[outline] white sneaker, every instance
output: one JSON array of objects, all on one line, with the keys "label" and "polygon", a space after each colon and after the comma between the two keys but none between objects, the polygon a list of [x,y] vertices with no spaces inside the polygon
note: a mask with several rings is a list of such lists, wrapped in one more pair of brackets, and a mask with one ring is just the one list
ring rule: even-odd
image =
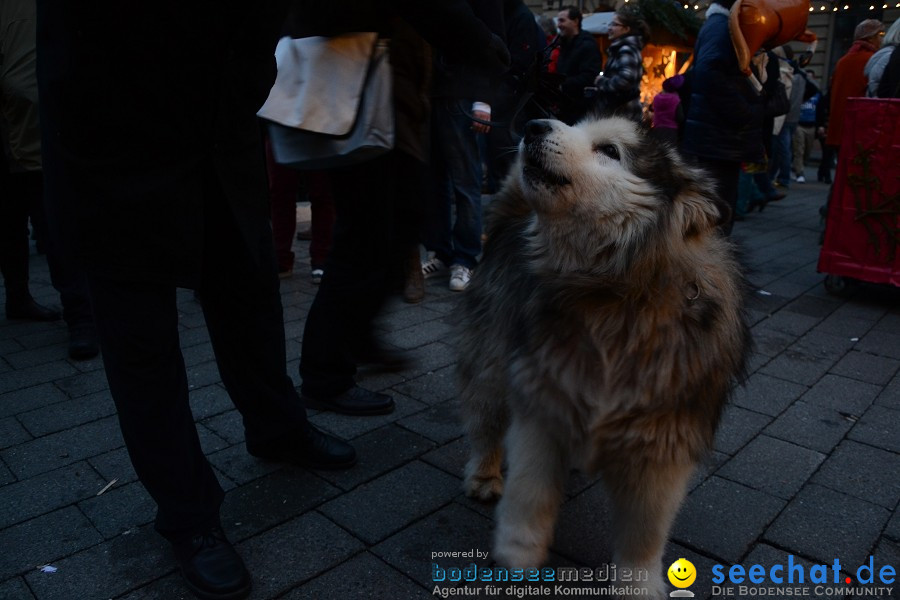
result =
[{"label": "white sneaker", "polygon": [[799,183],[805,183],[806,181],[805,177],[803,174],[796,176],[796,182]]},{"label": "white sneaker", "polygon": [[422,272],[425,279],[427,279],[446,274],[449,269],[443,261],[436,257],[433,257],[422,263]]},{"label": "white sneaker", "polygon": [[472,270],[462,265],[456,264],[453,264],[450,270],[451,274],[449,285],[449,290],[460,292],[466,289],[470,281],[472,274]]}]

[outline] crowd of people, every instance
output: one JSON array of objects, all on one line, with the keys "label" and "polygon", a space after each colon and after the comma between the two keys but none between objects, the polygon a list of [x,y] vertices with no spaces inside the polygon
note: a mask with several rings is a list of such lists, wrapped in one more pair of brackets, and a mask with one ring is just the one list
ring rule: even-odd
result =
[{"label": "crowd of people", "polygon": [[[482,249],[482,191],[502,180],[517,142],[516,125],[531,117],[552,116],[572,124],[589,114],[614,114],[652,122],[652,134],[679,148],[714,177],[722,205],[722,230],[727,235],[742,212],[784,195],[770,184],[801,183],[814,138],[831,151],[840,143],[840,119],[846,97],[863,94],[897,97],[900,30],[870,19],[859,24],[852,49],[838,64],[830,87],[821,86],[784,51],[763,52],[752,61],[757,89],[739,68],[727,27],[732,0],[715,0],[698,36],[691,71],[668,79],[648,110],[641,105],[642,52],[651,30],[633,11],[617,11],[609,26],[606,60],[575,6],[562,9],[548,32],[520,0],[388,1],[231,3],[211,11],[201,5],[141,7],[100,2],[87,5],[23,0],[4,0],[0,13],[2,38],[3,194],[0,198],[0,254],[8,319],[67,320],[72,359],[102,356],[125,442],[138,476],[158,506],[155,528],[170,542],[188,587],[202,598],[239,598],[250,591],[250,576],[220,526],[219,509],[224,493],[202,451],[189,406],[187,375],[179,346],[175,288],[193,288],[202,307],[223,383],[243,418],[247,451],[256,457],[318,469],[344,469],[356,463],[353,446],[314,427],[306,418],[307,407],[358,417],[393,412],[393,398],[355,385],[359,365],[402,371],[411,359],[383,345],[373,324],[387,298],[400,289],[409,303],[424,298],[424,279],[445,276],[454,291],[465,291]],[[297,172],[276,163],[257,112],[274,80],[273,50],[279,36],[331,35],[350,31],[375,31],[390,40],[396,126],[395,148],[378,158],[332,170]],[[288,375],[279,280],[295,275],[294,235],[311,240],[311,278],[319,286],[303,332],[299,394]],[[28,291],[29,217],[48,260],[64,314],[38,304]],[[312,229],[296,234],[295,203],[302,189],[312,203]],[[751,177],[763,198],[740,203],[741,174]]]}]

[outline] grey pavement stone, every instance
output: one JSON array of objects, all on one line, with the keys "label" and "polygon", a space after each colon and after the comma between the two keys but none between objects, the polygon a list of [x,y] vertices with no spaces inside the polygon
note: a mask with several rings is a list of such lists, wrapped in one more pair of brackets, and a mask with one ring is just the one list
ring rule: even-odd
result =
[{"label": "grey pavement stone", "polygon": [[59,379],[54,383],[61,389],[71,398],[78,398],[90,394],[103,391],[108,389],[108,383],[106,377],[105,371],[101,370],[85,373],[79,373],[73,376]]},{"label": "grey pavement stone", "polygon": [[876,404],[890,408],[900,410],[900,374],[898,374],[881,392],[875,401]]},{"label": "grey pavement stone", "polygon": [[422,460],[444,471],[450,475],[461,478],[463,474],[463,470],[468,457],[469,448],[467,440],[463,437],[441,446],[433,450],[422,456]]},{"label": "grey pavement stone", "polygon": [[16,476],[20,478],[29,477],[64,466],[124,445],[116,417],[109,417],[101,420],[85,424],[77,428],[67,430],[39,438],[2,451],[0,455]]},{"label": "grey pavement stone", "polygon": [[813,317],[819,319],[825,319],[843,303],[839,300],[831,298],[823,298],[803,295],[788,303],[783,310],[787,312]]},{"label": "grey pavement stone", "polygon": [[457,356],[456,351],[452,346],[442,342],[438,341],[417,348],[414,354],[416,361],[415,367],[404,374],[411,380],[418,375],[438,370],[456,363]]},{"label": "grey pavement stone", "polygon": [[134,470],[126,448],[124,446],[115,450],[87,459],[90,464],[101,476],[106,481],[117,479],[120,485],[137,480],[137,476]]},{"label": "grey pavement stone", "polygon": [[402,426],[441,444],[451,441],[463,435],[461,420],[459,414],[459,402],[455,400],[450,400],[430,407],[412,416],[402,419],[398,423]]},{"label": "grey pavement stone", "polygon": [[585,491],[564,503],[561,508],[555,530],[552,548],[557,554],[594,566],[610,563],[613,551],[612,540],[611,502],[603,484],[595,484]]},{"label": "grey pavement stone", "polygon": [[237,546],[253,576],[254,586],[250,599],[271,598],[288,591],[318,574],[339,564],[363,549],[363,545],[356,539],[317,513],[309,513],[288,522]]},{"label": "grey pavement stone", "polygon": [[890,510],[895,508],[900,500],[900,478],[883,476],[888,473],[900,473],[900,455],[849,440],[840,444],[812,479],[813,482],[884,507]]},{"label": "grey pavement stone", "polygon": [[794,334],[778,329],[774,329],[769,326],[766,320],[753,327],[751,332],[756,352],[769,357],[774,357],[780,354],[799,338],[799,334]]},{"label": "grey pavement stone", "polygon": [[108,391],[105,391],[75,399],[71,399],[35,410],[20,414],[18,418],[33,436],[38,437],[68,429],[115,414],[115,406]]},{"label": "grey pavement stone", "polygon": [[785,333],[797,336],[801,336],[814,327],[822,320],[819,318],[779,311],[760,323],[757,327],[763,327],[780,331]]},{"label": "grey pavement stone", "polygon": [[[433,586],[432,573],[432,564],[436,563],[443,567],[464,567],[474,562],[480,566],[489,566],[492,562],[491,554],[492,550],[491,541],[492,524],[490,520],[458,504],[451,503],[372,548],[372,552],[414,581],[430,590]],[[435,553],[448,552],[469,552],[473,550],[489,553],[487,559],[455,557],[440,557]]]},{"label": "grey pavement stone", "polygon": [[212,359],[211,361],[195,365],[187,368],[187,373],[190,390],[197,389],[209,385],[219,383],[221,379],[216,362]]},{"label": "grey pavement stone", "polygon": [[843,358],[831,368],[831,373],[879,385],[886,385],[900,369],[900,360],[854,351]]},{"label": "grey pavement stone", "polygon": [[859,351],[895,359],[900,359],[900,335],[877,330],[871,331],[861,338],[855,349]]},{"label": "grey pavement stone", "polygon": [[0,583],[0,600],[34,600],[34,596],[28,588],[24,580],[17,577]]},{"label": "grey pavement stone", "polygon": [[435,447],[435,443],[419,435],[392,424],[354,439],[353,445],[357,451],[358,462],[353,468],[339,471],[321,471],[317,475],[344,490],[348,490],[375,478],[420,456]]},{"label": "grey pavement stone", "polygon": [[12,417],[0,419],[0,449],[6,448],[32,439],[32,435],[28,432],[16,418]]},{"label": "grey pavement stone", "polygon": [[323,505],[319,510],[342,526],[353,531],[361,539],[370,544],[377,543],[412,522],[419,519],[447,503],[459,492],[459,480],[435,468],[416,460],[371,482],[363,485]]},{"label": "grey pavement stone", "polygon": [[873,402],[880,390],[878,386],[835,375],[827,375],[813,385],[809,391],[802,396],[802,400],[811,404],[829,407],[842,413],[859,416],[863,414]]},{"label": "grey pavement stone", "polygon": [[78,506],[104,538],[109,539],[121,534],[126,531],[138,528],[152,522],[156,515],[156,504],[139,482],[122,485],[115,485],[99,496],[94,496],[79,503]]},{"label": "grey pavement stone", "polygon": [[876,405],[872,405],[850,432],[848,438],[900,454],[900,410],[895,410]]},{"label": "grey pavement stone", "polygon": [[182,354],[185,362],[186,368],[191,368],[208,362],[214,358],[213,348],[211,342],[205,342],[184,348]]},{"label": "grey pavement stone", "polygon": [[68,399],[65,393],[51,383],[44,383],[7,393],[0,392],[2,399],[0,403],[0,418],[14,415],[45,406],[57,403]]},{"label": "grey pavement stone", "polygon": [[430,405],[437,404],[456,397],[458,393],[458,389],[454,365],[434,371],[430,371],[415,378],[395,385],[394,389],[405,395]]},{"label": "grey pavement stone", "polygon": [[825,455],[766,435],[760,435],[753,440],[717,471],[716,475],[784,499],[790,499],[799,490],[825,459]]},{"label": "grey pavement stone", "polygon": [[123,596],[119,596],[120,600],[195,600],[196,596],[188,590],[181,575],[176,573],[165,576],[133,591]]},{"label": "grey pavement stone", "polygon": [[15,477],[2,461],[0,461],[0,486],[4,486],[17,480]]},{"label": "grey pavement stone", "polygon": [[21,334],[16,333],[12,328],[4,328],[4,334],[14,338],[21,346],[27,349],[39,348],[55,344],[66,343],[68,339],[68,335],[65,326],[60,323],[51,324],[45,330],[43,324],[39,330],[34,323],[24,323],[19,325]]},{"label": "grey pavement stone", "polygon": [[46,564],[101,542],[103,538],[83,515],[74,507],[68,507],[16,525],[0,531],[0,548],[16,550],[12,552],[6,551],[0,553],[0,579],[34,570],[36,566]]},{"label": "grey pavement stone", "polygon": [[15,369],[22,369],[46,364],[60,359],[64,359],[67,355],[67,342],[4,354],[4,359]]},{"label": "grey pavement stone", "polygon": [[[397,373],[386,372],[364,365],[362,365],[357,373],[356,378],[357,384],[364,388],[393,395],[395,393],[390,388],[405,381],[414,367],[403,372]],[[415,359],[414,350],[411,357]]]},{"label": "grey pavement stone", "polygon": [[202,424],[195,424],[198,434],[203,452],[207,454],[225,449],[232,445],[232,444],[221,437],[217,435]]},{"label": "grey pavement stone", "polygon": [[239,443],[219,451],[208,454],[206,459],[232,481],[239,485],[243,485],[282,468],[283,464],[263,461],[249,454],[244,444]]},{"label": "grey pavement stone", "polygon": [[179,332],[179,339],[180,345],[183,350],[199,344],[209,343],[210,340],[208,330],[205,328],[196,328],[194,329],[188,329]]},{"label": "grey pavement stone", "polygon": [[166,541],[149,526],[116,537],[105,543],[97,545],[52,563],[59,570],[51,575],[39,572],[30,572],[24,577],[39,600],[72,600],[73,590],[77,590],[80,598],[111,598],[128,592],[172,571],[174,567],[174,560],[171,556],[171,550]]},{"label": "grey pavement stone", "polygon": [[817,405],[799,400],[764,430],[765,434],[826,454],[830,453],[844,437],[853,426],[853,416],[849,417],[830,407]]},{"label": "grey pavement stone", "polygon": [[775,377],[798,383],[803,385],[810,386],[820,379],[833,366],[837,359],[832,358],[812,356],[806,351],[795,345],[790,348],[761,368],[759,372]]},{"label": "grey pavement stone", "polygon": [[287,521],[320,505],[327,500],[336,496],[341,491],[313,474],[297,467],[286,467],[227,493],[221,511],[222,522],[230,536],[237,540],[245,539],[260,532]]},{"label": "grey pavement stone", "polygon": [[765,529],[785,506],[784,500],[727,480],[713,476],[689,495],[674,525],[672,539],[715,557],[732,563],[738,562]]},{"label": "grey pavement stone", "polygon": [[0,529],[38,516],[92,496],[106,484],[87,463],[82,462],[0,487]]},{"label": "grey pavement stone", "polygon": [[436,340],[445,340],[449,341],[453,336],[455,332],[455,327],[437,319],[420,323],[398,330],[392,330],[389,334],[385,336],[385,341],[398,347],[404,349],[413,349],[427,344]]},{"label": "grey pavement stone", "polygon": [[819,325],[814,328],[813,332],[820,332],[850,339],[854,338],[861,339],[876,325],[870,320],[856,318],[838,314],[834,314],[824,319]]},{"label": "grey pavement stone", "polygon": [[351,440],[359,436],[376,430],[388,424],[395,422],[404,417],[422,411],[427,405],[400,394],[391,393],[396,405],[394,412],[386,415],[368,416],[359,417],[343,415],[324,411],[310,417],[310,422],[340,438],[347,440]]},{"label": "grey pavement stone", "polygon": [[224,388],[220,385],[210,385],[190,391],[189,394],[191,409],[195,419],[199,421],[228,411],[234,409],[234,405]]},{"label": "grey pavement stone", "polygon": [[737,387],[734,391],[731,403],[742,408],[772,416],[777,416],[808,390],[807,386],[757,373],[748,378],[746,385]]},{"label": "grey pavement stone", "polygon": [[900,511],[895,510],[893,516],[890,520],[884,531],[884,536],[900,543]]},{"label": "grey pavement stone", "polygon": [[842,564],[858,565],[864,561],[890,515],[889,511],[879,506],[815,484],[809,484],[793,499],[764,534],[764,539],[790,552],[808,557],[820,563],[832,563],[835,557],[840,557]]},{"label": "grey pavement stone", "polygon": [[226,441],[230,444],[244,443],[244,428],[241,414],[235,408],[224,413],[202,420],[201,424]]},{"label": "grey pavement stone", "polygon": [[735,454],[738,450],[744,446],[764,428],[773,419],[765,415],[734,406],[726,406],[714,443],[715,450],[731,455]]},{"label": "grey pavement stone", "polygon": [[284,595],[284,600],[307,600],[311,598],[337,598],[349,600],[359,599],[386,600],[421,600],[427,593],[411,580],[369,553],[363,553]]},{"label": "grey pavement stone", "polygon": [[[15,340],[11,338],[6,338],[0,337],[0,356],[5,356],[22,350],[25,348]],[[0,336],[3,336],[3,329],[0,327]]]},{"label": "grey pavement stone", "polygon": [[847,302],[840,306],[835,312],[835,316],[843,318],[857,318],[876,322],[883,318],[887,313],[887,308],[880,303],[871,301],[865,298],[856,298],[854,302]]},{"label": "grey pavement stone", "polygon": [[0,382],[0,394],[32,387],[35,381],[53,381],[78,374],[78,370],[64,360],[57,360],[50,363],[13,371],[4,375]]}]

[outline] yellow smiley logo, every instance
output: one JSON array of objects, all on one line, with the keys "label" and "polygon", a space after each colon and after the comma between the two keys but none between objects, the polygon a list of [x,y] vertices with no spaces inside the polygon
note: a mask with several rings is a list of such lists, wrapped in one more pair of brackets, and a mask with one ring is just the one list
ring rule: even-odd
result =
[{"label": "yellow smiley logo", "polygon": [[697,572],[693,564],[685,558],[680,558],[669,567],[667,572],[670,583],[677,588],[686,588],[693,584],[696,578]]}]

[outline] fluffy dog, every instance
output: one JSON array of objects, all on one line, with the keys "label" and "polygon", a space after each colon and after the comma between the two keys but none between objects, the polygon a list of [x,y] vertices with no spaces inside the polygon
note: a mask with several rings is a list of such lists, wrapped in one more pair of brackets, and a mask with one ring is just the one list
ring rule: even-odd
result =
[{"label": "fluffy dog", "polygon": [[[615,564],[649,571],[649,598],[665,596],[660,563],[670,527],[697,462],[709,451],[724,403],[735,378],[741,375],[750,340],[742,309],[743,284],[730,244],[717,232],[719,215],[706,174],[685,164],[673,149],[652,141],[630,120],[612,118],[583,121],[574,127],[550,120],[529,121],[514,170],[490,208],[484,257],[464,297],[459,367],[463,416],[471,447],[464,483],[467,494],[486,501],[503,495],[497,509],[494,557],[510,567],[538,567],[546,558],[569,468],[601,473],[613,501]],[[505,447],[508,465],[505,487],[501,469]]]}]

